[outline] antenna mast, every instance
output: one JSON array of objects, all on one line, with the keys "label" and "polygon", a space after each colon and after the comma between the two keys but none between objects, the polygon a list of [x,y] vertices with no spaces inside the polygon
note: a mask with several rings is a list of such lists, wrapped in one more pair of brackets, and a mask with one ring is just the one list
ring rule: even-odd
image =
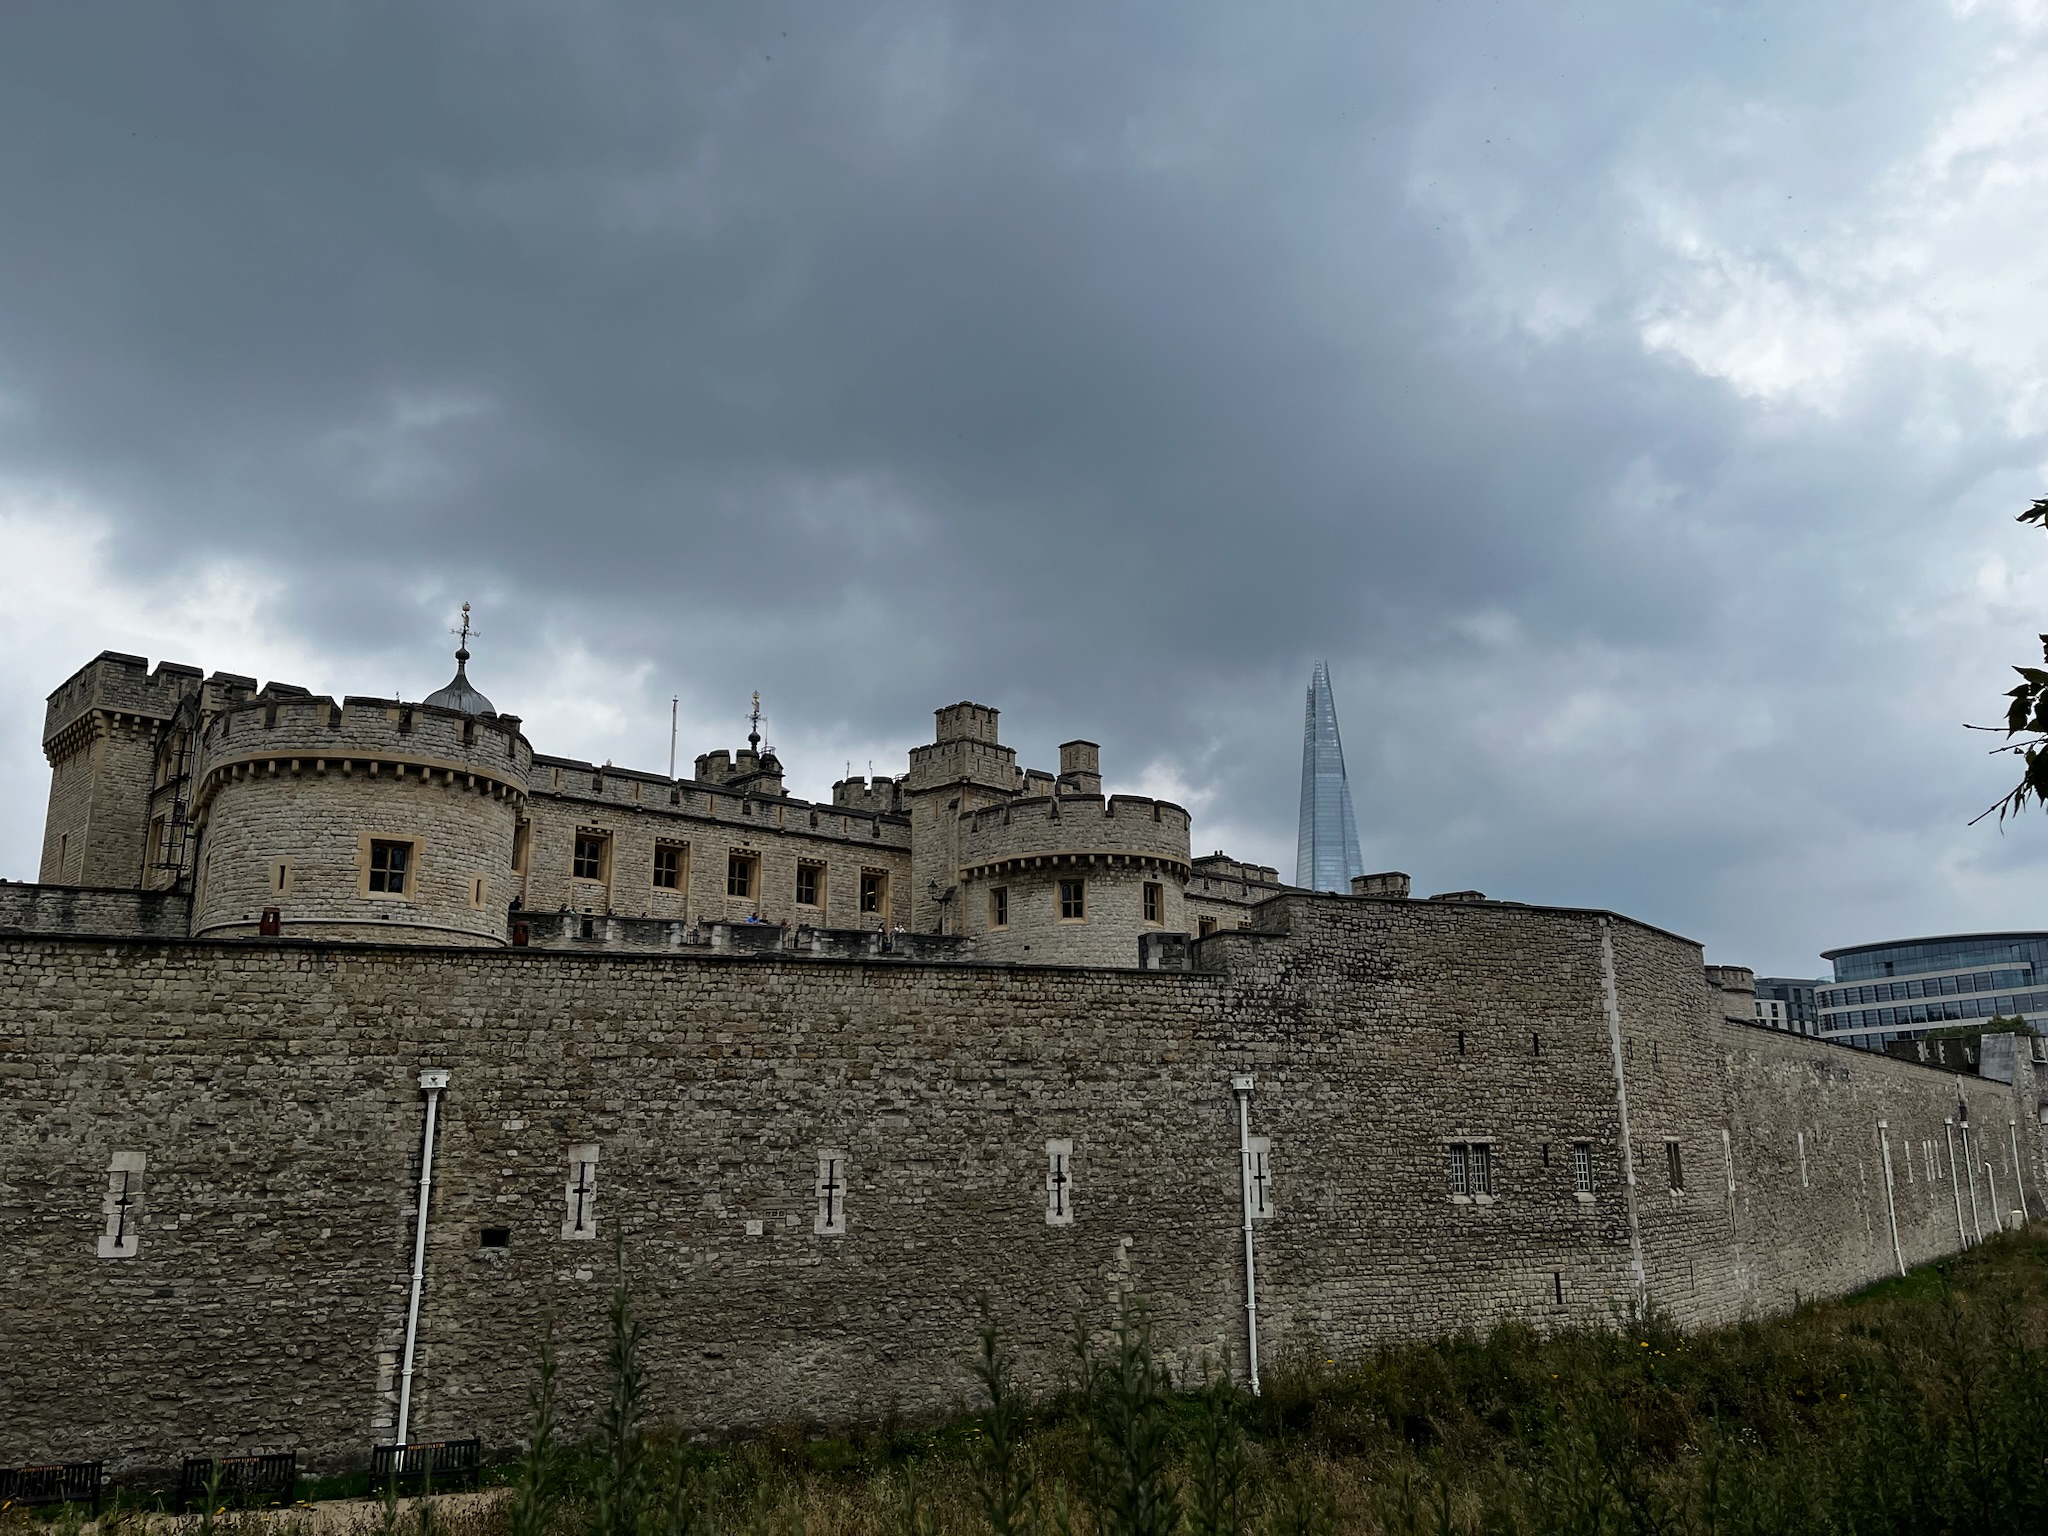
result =
[{"label": "antenna mast", "polygon": [[679,696],[672,696],[671,721],[671,734],[669,758],[669,777],[673,780],[675,776],[677,725],[677,713]]}]

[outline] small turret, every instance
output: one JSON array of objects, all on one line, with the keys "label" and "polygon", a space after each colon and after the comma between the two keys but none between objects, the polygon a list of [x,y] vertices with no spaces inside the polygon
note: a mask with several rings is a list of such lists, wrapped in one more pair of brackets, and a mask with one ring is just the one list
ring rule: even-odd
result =
[{"label": "small turret", "polygon": [[460,642],[455,654],[458,669],[450,683],[428,695],[422,703],[463,713],[480,715],[497,713],[491,701],[474,688],[466,675],[466,662],[471,657],[466,642],[472,632],[470,624],[470,604],[464,601],[461,612]]}]

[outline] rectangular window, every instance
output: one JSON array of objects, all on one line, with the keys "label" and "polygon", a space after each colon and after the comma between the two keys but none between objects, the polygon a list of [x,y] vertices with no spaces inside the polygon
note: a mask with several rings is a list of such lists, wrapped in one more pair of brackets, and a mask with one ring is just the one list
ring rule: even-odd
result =
[{"label": "rectangular window", "polygon": [[993,929],[1007,928],[1008,924],[1008,894],[1007,887],[994,887],[989,892],[989,926]]},{"label": "rectangular window", "polygon": [[880,914],[885,911],[887,873],[873,870],[863,870],[860,879],[860,911],[864,914]]},{"label": "rectangular window", "polygon": [[1212,917],[1200,917],[1198,921],[1198,938],[1206,937],[1216,932],[1218,927],[1217,920]]},{"label": "rectangular window", "polygon": [[1449,1183],[1450,1191],[1454,1196],[1473,1197],[1490,1197],[1493,1193],[1491,1173],[1491,1148],[1488,1142],[1448,1143]]},{"label": "rectangular window", "polygon": [[1683,1192],[1685,1187],[1680,1144],[1674,1139],[1667,1139],[1665,1143],[1667,1158],[1667,1168],[1669,1188],[1674,1193]]},{"label": "rectangular window", "polygon": [[812,907],[823,907],[825,866],[812,863],[801,863],[797,866],[795,900],[798,905]]},{"label": "rectangular window", "polygon": [[516,823],[513,842],[511,867],[514,873],[522,875],[526,873],[531,839],[531,823],[523,820]]},{"label": "rectangular window", "polygon": [[575,836],[572,872],[574,878],[595,881],[603,879],[608,840],[603,834],[580,832]]},{"label": "rectangular window", "polygon": [[1593,1193],[1592,1147],[1590,1142],[1580,1141],[1572,1143],[1571,1168],[1574,1194],[1590,1197]]},{"label": "rectangular window", "polygon": [[1156,882],[1146,882],[1143,886],[1143,920],[1148,923],[1158,923],[1162,921],[1163,895],[1163,886]]},{"label": "rectangular window", "polygon": [[373,840],[370,846],[369,890],[376,892],[397,895],[404,894],[410,869],[412,845],[408,842]]},{"label": "rectangular window", "polygon": [[1085,921],[1085,881],[1078,879],[1060,881],[1058,890],[1059,916],[1062,921]]},{"label": "rectangular window", "polygon": [[682,880],[683,846],[675,844],[659,843],[655,846],[652,879],[655,888],[674,890],[680,888]]},{"label": "rectangular window", "polygon": [[750,854],[731,853],[728,862],[727,895],[732,898],[749,899],[753,894],[756,858]]}]

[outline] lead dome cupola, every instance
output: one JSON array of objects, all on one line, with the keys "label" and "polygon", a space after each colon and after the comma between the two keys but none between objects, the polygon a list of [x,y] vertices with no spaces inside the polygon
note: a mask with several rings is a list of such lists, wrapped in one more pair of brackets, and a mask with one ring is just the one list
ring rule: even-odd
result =
[{"label": "lead dome cupola", "polygon": [[497,714],[494,705],[473,686],[466,674],[466,664],[470,656],[466,641],[470,631],[470,611],[468,603],[463,603],[461,639],[455,654],[457,669],[450,683],[428,695],[423,702],[428,705],[445,708],[468,714]]}]

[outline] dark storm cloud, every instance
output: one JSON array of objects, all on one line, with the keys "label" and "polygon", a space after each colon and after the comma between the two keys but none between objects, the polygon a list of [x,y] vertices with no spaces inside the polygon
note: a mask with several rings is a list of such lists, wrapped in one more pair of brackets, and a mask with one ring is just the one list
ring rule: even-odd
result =
[{"label": "dark storm cloud", "polygon": [[[1984,25],[1840,6],[1781,29],[1760,9],[1379,8],[767,6],[18,8],[0,26],[0,393],[0,470],[111,508],[113,558],[130,574],[194,569],[227,551],[274,574],[302,631],[341,652],[417,627],[425,686],[449,596],[489,590],[501,696],[567,645],[652,665],[644,692],[729,704],[761,685],[793,740],[901,750],[934,704],[966,694],[1000,704],[1036,763],[1063,734],[1100,736],[1115,777],[1163,760],[1221,829],[1286,862],[1299,691],[1310,656],[1333,656],[1364,814],[1381,851],[1530,896],[1611,902],[1751,947],[1764,941],[1714,894],[1779,808],[1824,800],[1824,777],[1693,783],[1682,763],[1699,713],[1770,694],[1797,659],[1870,667],[1870,649],[1841,644],[1832,545],[1875,522],[1885,545],[2015,455],[2013,435],[1977,428],[1938,454],[1900,441],[1920,394],[1795,429],[1683,349],[1644,344],[1661,299],[1640,253],[1656,188],[1704,198],[1824,198],[1910,154]],[[1798,608],[1741,613],[1740,595],[1790,549]],[[1528,772],[1590,753],[1627,767],[1605,804],[1576,803],[1584,771]],[[1610,746],[1589,748],[1560,702],[1595,681],[1605,693]]]}]

